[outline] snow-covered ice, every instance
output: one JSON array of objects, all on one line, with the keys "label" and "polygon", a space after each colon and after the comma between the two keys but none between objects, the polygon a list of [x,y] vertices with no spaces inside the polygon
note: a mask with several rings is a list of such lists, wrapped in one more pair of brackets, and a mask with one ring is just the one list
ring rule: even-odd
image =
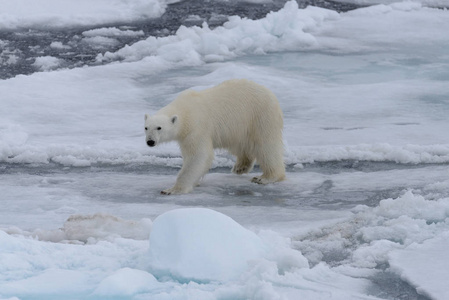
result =
[{"label": "snow-covered ice", "polygon": [[[334,0],[337,2],[348,3],[352,3],[360,5],[371,5],[384,4],[388,5],[396,3],[401,1],[393,0]],[[410,2],[412,1],[426,6],[435,7],[448,7],[448,2],[445,0],[413,0],[409,1],[402,1],[403,2]]]},{"label": "snow-covered ice", "polygon": [[197,64],[203,61],[208,62],[219,61],[245,54],[287,51],[313,48],[316,44],[316,39],[307,31],[321,26],[324,21],[338,19],[338,13],[330,10],[325,10],[310,6],[303,10],[298,9],[298,3],[291,1],[286,3],[285,7],[279,12],[269,14],[262,20],[253,20],[232,16],[224,25],[211,30],[205,22],[202,27],[189,27],[181,26],[175,35],[171,36],[158,38],[152,37],[123,48],[115,53],[107,53],[98,57],[98,61],[122,59],[126,61],[134,61],[150,56],[156,56],[165,61],[170,62],[189,64]]},{"label": "snow-covered ice", "polygon": [[1,0],[0,5],[1,9],[0,14],[0,29],[8,29],[8,30],[33,28],[39,27],[46,28],[56,28],[72,26],[82,26],[107,24],[117,22],[124,22],[137,21],[151,18],[160,17],[164,12],[168,1],[158,0],[116,0],[112,1],[102,0],[91,1],[87,0],[72,1],[68,0],[41,0],[37,1],[29,0]]},{"label": "snow-covered ice", "polygon": [[390,264],[394,272],[398,273],[401,277],[412,285],[416,287],[418,291],[432,299],[444,299],[447,295],[447,291],[445,287],[448,267],[447,251],[449,244],[449,239],[448,232],[446,231],[436,237],[423,242],[422,244],[418,243],[412,245],[403,250],[392,251],[390,255]]},{"label": "snow-covered ice", "polygon": [[117,28],[113,27],[109,27],[107,28],[101,28],[89,30],[82,32],[83,36],[91,37],[102,36],[106,37],[123,36],[143,36],[145,33],[141,30],[135,31],[137,30],[124,30]]},{"label": "snow-covered ice", "polygon": [[[449,12],[426,1],[392,3],[380,0],[378,5],[341,13],[315,7],[301,8],[294,2],[258,21],[233,16],[221,27],[181,27],[174,35],[147,38],[114,52],[106,52],[96,58],[105,65],[63,70],[64,62],[45,56],[35,61],[35,68],[45,71],[0,81],[0,272],[0,299],[355,299],[447,299],[449,210],[449,142],[447,117],[449,110],[449,38],[445,24],[449,24]],[[250,182],[251,175],[238,176],[229,172],[235,158],[218,150],[211,171],[192,194],[166,197],[158,193],[172,183],[183,161],[176,143],[149,149],[144,142],[143,115],[157,110],[186,88],[202,89],[235,77],[251,79],[274,90],[284,111],[287,181],[262,187]],[[86,18],[76,19],[70,12],[72,2],[47,1],[52,8],[39,15],[44,0],[13,7],[13,1],[0,1],[11,13],[9,17],[0,10],[0,24],[9,29],[20,26],[60,26],[99,25],[104,27],[83,32],[80,42],[101,46],[127,35],[141,36],[140,30],[115,27],[112,23],[160,16],[166,3],[154,1],[116,1],[105,10],[103,1],[96,1]],[[70,51],[71,46],[56,40],[50,47]],[[62,11],[58,20],[51,16]],[[82,2],[77,9],[88,8]]]},{"label": "snow-covered ice", "polygon": [[33,64],[34,67],[41,71],[49,71],[55,69],[57,69],[63,62],[62,60],[55,57],[49,56],[42,56],[36,58]]}]

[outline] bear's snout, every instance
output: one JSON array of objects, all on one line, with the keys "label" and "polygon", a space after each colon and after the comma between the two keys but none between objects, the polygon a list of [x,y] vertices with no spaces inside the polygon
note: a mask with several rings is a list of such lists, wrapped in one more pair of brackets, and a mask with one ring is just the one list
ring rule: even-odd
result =
[{"label": "bear's snout", "polygon": [[149,140],[148,139],[147,144],[149,147],[154,147],[155,145],[155,141],[153,140]]}]

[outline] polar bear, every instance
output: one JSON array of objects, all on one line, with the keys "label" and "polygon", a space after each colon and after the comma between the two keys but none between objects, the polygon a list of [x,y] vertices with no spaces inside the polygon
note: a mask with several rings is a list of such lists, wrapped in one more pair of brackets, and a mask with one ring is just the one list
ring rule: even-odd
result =
[{"label": "polar bear", "polygon": [[283,115],[278,101],[274,94],[265,87],[245,79],[235,79],[226,81],[214,87],[200,91],[187,90],[183,92],[172,102],[158,111],[154,116],[145,115],[145,124],[146,142],[149,147],[153,147],[161,143],[172,141],[178,141],[183,159],[183,165],[177,177],[175,185],[171,188],[161,191],[162,195],[190,193],[211,167],[214,157],[214,149],[219,148],[226,149],[237,158],[232,171],[237,174],[243,174],[251,171],[256,160],[264,174],[253,178],[252,182],[263,184],[274,183],[285,179],[285,167],[283,157],[284,148],[282,135],[283,125]]}]

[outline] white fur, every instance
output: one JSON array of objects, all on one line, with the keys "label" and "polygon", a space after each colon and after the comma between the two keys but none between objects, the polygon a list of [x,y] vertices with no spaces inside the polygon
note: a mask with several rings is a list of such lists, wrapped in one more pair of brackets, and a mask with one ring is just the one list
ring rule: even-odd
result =
[{"label": "white fur", "polygon": [[283,117],[279,104],[274,94],[266,88],[248,80],[229,80],[215,87],[198,92],[190,90],[184,91],[175,100],[152,116],[145,115],[146,141],[150,141],[150,146],[154,146],[160,143],[174,140],[179,143],[183,158],[183,165],[174,187],[162,191],[163,194],[177,194],[190,192],[199,181],[208,171],[213,161],[215,148],[224,148],[237,157],[237,161],[232,171],[238,174],[249,173],[252,169],[256,159],[264,174],[252,179],[253,182],[264,184],[280,181],[285,178],[285,168],[283,158],[283,143],[282,139]]}]

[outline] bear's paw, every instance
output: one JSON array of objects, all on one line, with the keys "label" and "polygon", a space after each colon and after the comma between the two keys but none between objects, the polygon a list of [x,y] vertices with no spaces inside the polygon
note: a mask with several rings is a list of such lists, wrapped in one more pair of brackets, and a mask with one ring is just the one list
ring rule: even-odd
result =
[{"label": "bear's paw", "polygon": [[276,182],[276,180],[264,178],[263,176],[257,176],[252,178],[251,182],[259,184],[263,184],[264,185]]}]

